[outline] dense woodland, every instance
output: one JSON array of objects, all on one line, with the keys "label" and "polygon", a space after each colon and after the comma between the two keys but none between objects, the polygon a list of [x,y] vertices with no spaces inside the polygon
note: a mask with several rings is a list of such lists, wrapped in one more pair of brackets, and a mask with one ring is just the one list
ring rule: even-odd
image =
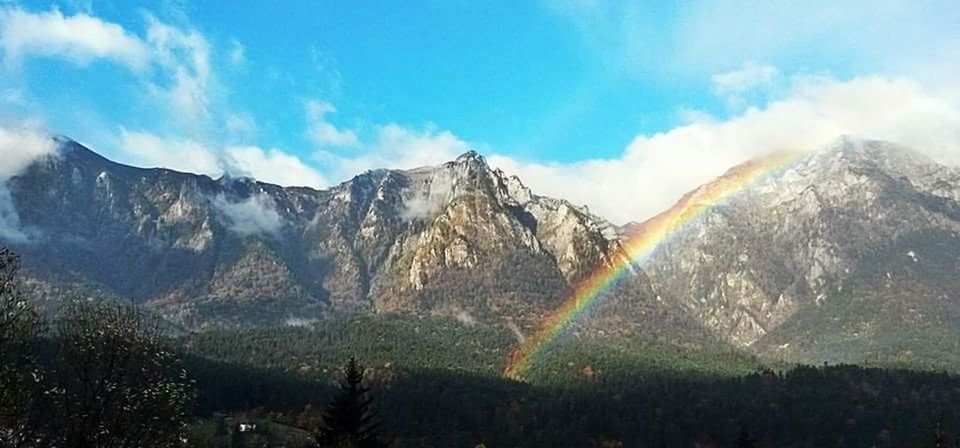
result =
[{"label": "dense woodland", "polygon": [[[341,338],[346,349],[371,358],[368,378],[383,422],[382,433],[397,446],[624,446],[735,446],[743,428],[758,447],[886,446],[895,447],[937,446],[935,434],[939,423],[944,441],[953,439],[960,417],[953,409],[960,396],[960,379],[950,374],[842,366],[797,367],[769,370],[753,359],[732,353],[698,353],[655,344],[627,355],[612,347],[603,352],[596,343],[570,341],[544,358],[528,384],[501,379],[478,358],[463,358],[480,371],[458,370],[440,366],[421,370],[414,365],[430,353],[444,353],[427,338],[423,352],[413,349],[388,355],[392,361],[377,353],[376,337],[366,341],[358,336],[386,330],[365,318],[336,324],[356,327],[328,333],[329,328],[221,332],[203,335],[203,344],[193,341],[194,352],[229,354],[231,361],[196,376],[201,394],[200,415],[244,415],[301,428],[333,392],[329,378],[336,370],[332,366],[340,356],[326,338]],[[310,362],[331,363],[331,367],[314,369],[299,363],[284,364],[284,358],[295,360],[310,347],[318,347]],[[451,322],[437,328],[457,328]],[[227,364],[237,371],[222,370]],[[316,397],[305,404],[305,396]],[[254,410],[252,403],[264,406]]]},{"label": "dense woodland", "polygon": [[625,340],[615,343],[574,331],[551,346],[522,382],[502,379],[503,361],[515,339],[510,330],[492,325],[406,315],[343,316],[306,327],[222,330],[191,334],[173,332],[163,322],[129,306],[106,303],[71,303],[57,320],[45,322],[18,291],[16,256],[3,251],[0,262],[0,447],[254,447],[271,446],[512,447],[516,446],[629,447],[960,447],[960,377],[944,372],[838,366],[774,366],[735,351],[718,348],[685,348],[651,340]]}]

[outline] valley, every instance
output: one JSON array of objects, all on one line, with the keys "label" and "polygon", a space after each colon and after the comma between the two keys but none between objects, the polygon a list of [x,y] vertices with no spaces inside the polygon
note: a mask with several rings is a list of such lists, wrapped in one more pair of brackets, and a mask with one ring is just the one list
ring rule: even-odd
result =
[{"label": "valley", "polygon": [[[539,446],[575,439],[578,447],[628,440],[639,446],[690,441],[727,444],[746,420],[763,439],[823,444],[844,434],[856,445],[910,439],[928,431],[931,420],[948,419],[950,395],[912,395],[909,401],[930,400],[931,406],[893,406],[902,427],[887,427],[890,415],[865,412],[912,391],[934,391],[957,380],[960,317],[956,303],[960,263],[960,173],[890,143],[849,139],[794,157],[743,182],[751,166],[738,167],[681,199],[675,207],[646,222],[619,227],[568,201],[539,196],[473,152],[437,167],[367,172],[331,189],[283,188],[245,178],[212,178],[160,169],[142,169],[116,164],[63,137],[58,153],[38,160],[7,183],[28,241],[7,241],[23,262],[21,284],[24,295],[54,323],[72,301],[131,303],[161,320],[197,389],[193,437],[219,444],[226,422],[251,420],[270,430],[248,440],[305,440],[301,431],[313,417],[303,406],[322,407],[342,364],[352,355],[362,361],[388,431],[397,447],[476,444]],[[818,442],[759,417],[768,406],[790,414],[824,405],[823,413],[806,413],[794,428],[827,426]],[[616,273],[581,306],[577,288],[599,272]],[[538,338],[519,371],[509,367],[528,338]],[[856,431],[830,426],[838,414],[855,421]],[[573,299],[579,302],[556,323],[546,323]],[[410,408],[410,402],[436,401],[433,411]],[[442,422],[446,430],[428,431],[419,421]],[[843,395],[828,405],[816,398],[828,393]],[[574,420],[562,410],[578,409],[585,419]],[[670,230],[651,240],[657,227]],[[646,423],[630,425],[630,414]]]}]

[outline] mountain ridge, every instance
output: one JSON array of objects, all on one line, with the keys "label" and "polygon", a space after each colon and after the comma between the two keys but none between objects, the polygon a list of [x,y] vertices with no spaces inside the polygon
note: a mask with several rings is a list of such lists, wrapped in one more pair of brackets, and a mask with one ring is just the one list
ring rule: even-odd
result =
[{"label": "mountain ridge", "polygon": [[[146,169],[117,164],[72,141],[61,139],[61,153],[38,161],[7,183],[25,225],[42,233],[45,240],[13,247],[24,254],[28,282],[42,303],[53,306],[66,295],[131,299],[190,329],[306,324],[344,313],[410,313],[424,317],[447,316],[466,323],[509,327],[519,338],[535,329],[577,283],[601,267],[634,263],[630,274],[606,291],[591,315],[573,324],[576,336],[627,339],[638,337],[699,346],[720,342],[775,360],[865,362],[874,359],[960,363],[942,354],[953,348],[929,341],[960,334],[960,308],[955,297],[960,269],[960,230],[960,172],[891,143],[846,138],[807,154],[710,206],[658,246],[642,264],[630,259],[624,248],[628,235],[642,229],[642,222],[618,227],[565,200],[536,195],[520,179],[489,167],[481,154],[471,151],[440,165],[409,170],[371,170],[325,190],[274,185],[225,175],[218,179],[159,168]],[[683,196],[680,205],[743,169],[743,165]],[[893,324],[904,315],[914,316],[910,331]]]},{"label": "mountain ridge", "polygon": [[[960,233],[955,196],[958,169],[941,166],[905,148],[883,142],[842,139],[830,147],[811,153],[786,169],[763,179],[722,205],[710,209],[672,242],[662,247],[651,257],[649,272],[658,290],[667,292],[714,331],[733,342],[772,357],[809,362],[862,362],[872,355],[847,348],[810,356],[797,352],[792,336],[778,335],[784,331],[806,335],[806,345],[832,345],[836,339],[868,339],[851,328],[877,326],[871,319],[893,319],[891,314],[878,315],[868,309],[885,307],[892,313],[912,303],[924,309],[924,297],[953,294],[960,257],[942,256],[941,263],[921,284],[936,287],[922,293],[905,284],[888,287],[882,295],[873,285],[881,281],[868,266],[889,263],[888,251],[911,238],[920,238],[927,245],[953,247]],[[815,311],[830,299],[842,302],[849,322]],[[953,314],[937,324],[935,332],[957,334],[960,321]],[[891,327],[888,334],[875,336],[899,341],[895,334],[907,333],[906,329]],[[812,313],[821,317],[799,323]],[[932,343],[935,339],[930,335],[919,338]],[[859,294],[849,295],[854,284]]]},{"label": "mountain ridge", "polygon": [[[500,256],[521,257],[530,268],[544,271],[544,280],[553,296],[617,252],[616,240],[608,237],[613,226],[564,201],[535,196],[518,179],[489,168],[481,155],[471,151],[446,164],[409,170],[372,170],[323,191],[301,186],[286,188],[249,179],[224,176],[219,179],[160,168],[137,168],[115,163],[72,141],[60,138],[58,154],[39,160],[9,182],[25,225],[45,232],[44,242],[17,248],[27,255],[28,270],[84,277],[97,287],[154,307],[184,325],[204,327],[203,314],[230,313],[220,308],[248,300],[278,305],[294,320],[322,319],[328,311],[377,311],[435,309],[430,305],[413,298],[449,273],[502,262]],[[496,281],[485,279],[490,301],[510,302],[493,296]],[[102,266],[88,266],[82,258],[106,258]],[[498,306],[492,302],[477,307],[485,313]],[[275,324],[285,322],[278,314],[266,320]],[[60,258],[71,250],[86,254]],[[253,280],[269,278],[269,286]],[[496,294],[517,294],[513,289]],[[110,263],[119,256],[125,262]],[[227,287],[238,282],[246,287]],[[237,314],[234,323],[245,321]],[[284,297],[272,297],[278,290]]]}]

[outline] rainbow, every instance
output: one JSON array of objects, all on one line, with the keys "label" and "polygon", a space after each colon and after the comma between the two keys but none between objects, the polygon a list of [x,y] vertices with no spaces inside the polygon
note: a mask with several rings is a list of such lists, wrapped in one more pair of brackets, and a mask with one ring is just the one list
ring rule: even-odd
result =
[{"label": "rainbow", "polygon": [[686,195],[671,208],[633,229],[623,244],[623,256],[595,271],[572,290],[559,307],[542,320],[538,331],[525,339],[511,352],[503,376],[520,381],[548,344],[560,335],[593,303],[626,272],[638,263],[642,262],[661,244],[668,240],[694,218],[765,176],[782,169],[798,159],[802,154],[791,152],[780,152],[737,166],[718,179]]}]

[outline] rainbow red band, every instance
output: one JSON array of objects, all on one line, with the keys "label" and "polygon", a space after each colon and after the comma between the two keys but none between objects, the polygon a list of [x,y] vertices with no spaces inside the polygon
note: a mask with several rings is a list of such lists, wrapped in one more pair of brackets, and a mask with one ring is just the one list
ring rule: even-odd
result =
[{"label": "rainbow red band", "polygon": [[730,196],[771,173],[781,170],[797,160],[802,154],[783,152],[773,154],[736,167],[722,177],[686,196],[670,209],[646,222],[627,237],[623,247],[624,255],[621,259],[600,268],[576,286],[559,307],[543,319],[536,333],[528,337],[510,354],[503,376],[520,381],[545,348],[569,327],[572,323],[631,267],[644,261],[658,246],[672,237],[688,223],[712,207],[722,202]]}]

